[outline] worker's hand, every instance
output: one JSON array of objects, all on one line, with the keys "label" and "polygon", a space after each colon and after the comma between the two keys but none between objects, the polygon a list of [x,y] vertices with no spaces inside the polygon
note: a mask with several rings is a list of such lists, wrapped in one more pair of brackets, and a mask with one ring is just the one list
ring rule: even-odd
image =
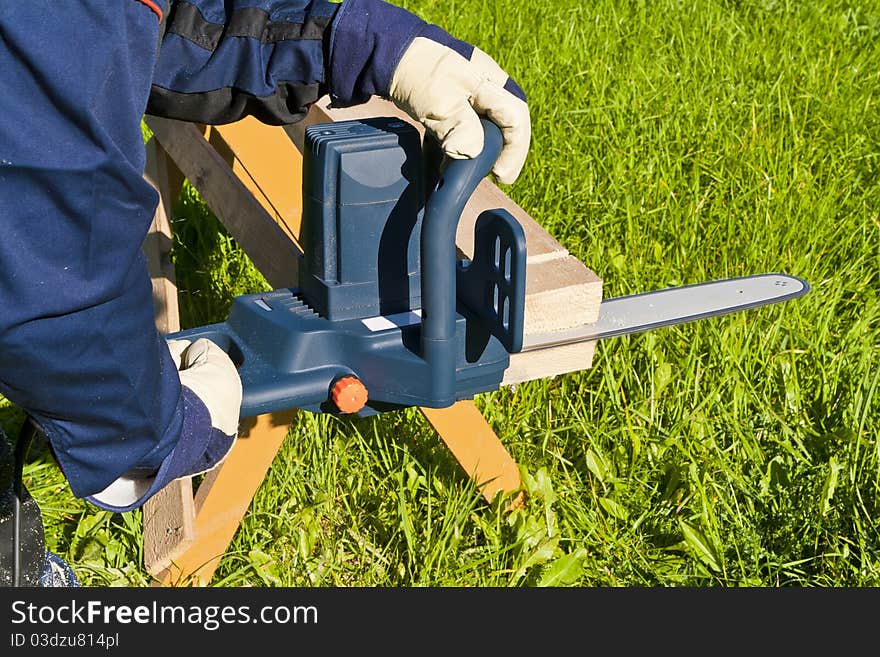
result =
[{"label": "worker's hand", "polygon": [[169,340],[168,344],[171,355],[178,367],[181,384],[191,390],[202,402],[209,412],[212,427],[230,438],[228,444],[218,445],[206,453],[197,467],[190,474],[199,474],[218,465],[230,451],[238,432],[239,415],[242,398],[242,384],[236,368],[229,356],[216,343],[204,338],[191,342],[184,340]]},{"label": "worker's hand", "polygon": [[235,366],[227,354],[215,343],[204,338],[191,342],[187,340],[167,340],[169,352],[179,372],[185,415],[183,431],[176,445],[159,468],[135,467],[113,481],[108,487],[86,499],[104,509],[121,512],[137,508],[172,480],[204,473],[218,466],[230,452],[237,438],[242,391],[242,385]]},{"label": "worker's hand", "polygon": [[192,343],[188,340],[178,339],[173,339],[171,340],[167,340],[167,345],[173,361],[177,370],[181,370],[181,365],[182,355]]},{"label": "worker's hand", "polygon": [[428,37],[418,36],[407,48],[394,72],[388,96],[395,104],[421,123],[438,139],[445,154],[455,159],[470,158],[479,155],[483,147],[483,131],[479,117],[484,116],[499,126],[503,135],[504,145],[492,171],[501,183],[512,183],[517,179],[524,165],[530,142],[530,116],[523,92],[492,58],[477,47],[472,47],[471,53],[450,47]]},{"label": "worker's hand", "polygon": [[427,131],[435,136],[448,156],[459,159],[476,157],[483,149],[483,131],[479,118],[484,116],[501,127],[504,145],[492,171],[501,183],[514,183],[522,170],[530,144],[530,116],[524,92],[491,57],[476,47],[454,38],[438,26],[429,24],[408,11],[381,0],[344,0],[334,20],[329,47],[328,77],[330,97],[334,106],[348,106],[364,102],[373,94],[389,99],[413,118],[425,125]]}]

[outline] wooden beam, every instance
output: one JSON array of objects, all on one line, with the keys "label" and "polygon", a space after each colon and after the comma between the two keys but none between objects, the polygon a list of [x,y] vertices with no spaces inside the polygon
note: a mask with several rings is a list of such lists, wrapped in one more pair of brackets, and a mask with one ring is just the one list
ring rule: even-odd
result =
[{"label": "wooden beam", "polygon": [[151,498],[144,504],[142,513],[144,533],[143,541],[144,561],[144,568],[150,575],[157,576],[170,566],[196,542],[195,513],[192,478],[181,478],[171,482]]},{"label": "wooden beam", "polygon": [[253,117],[247,117],[229,125],[211,127],[207,140],[230,166],[233,172],[242,182],[301,252],[302,250],[299,239],[302,208],[302,157],[293,143],[286,139],[275,139],[268,145],[265,136],[272,131],[278,136],[278,128],[273,130]]},{"label": "wooden beam", "polygon": [[[487,178],[480,183],[463,210],[457,229],[456,244],[462,254],[470,258],[473,254],[473,233],[476,219],[483,210],[497,208],[507,210],[522,226],[525,233],[529,263],[570,256],[568,250],[520,206],[511,199],[495,184]],[[367,103],[345,108],[330,108],[329,97],[325,96],[313,104],[305,120],[283,128],[301,153],[303,145],[305,128],[317,123],[353,120],[379,116],[394,116],[411,124],[424,136],[425,130],[421,123],[414,120],[391,102],[374,96]],[[601,293],[601,281],[593,273],[587,284],[595,288],[598,282]],[[592,323],[599,317],[588,312],[583,323]],[[580,322],[582,318],[578,317],[575,321]]]},{"label": "wooden beam", "polygon": [[271,285],[277,288],[296,286],[300,252],[281,228],[194,124],[147,116],[146,120],[155,137],[243,250]]},{"label": "wooden beam", "polygon": [[[173,238],[171,228],[171,209],[179,193],[183,181],[179,172],[155,138],[151,138],[146,145],[146,163],[144,176],[157,190],[159,198],[154,217],[143,246],[153,287],[154,312],[157,329],[165,335],[180,330],[176,277],[170,254]],[[193,491],[191,478],[175,480],[146,502],[143,509],[144,540],[144,567],[151,574],[168,567],[175,558],[189,547],[195,540]]]},{"label": "wooden beam", "polygon": [[561,346],[530,352],[511,355],[509,368],[505,370],[501,386],[515,385],[541,379],[551,379],[556,376],[588,369],[592,366],[592,359],[595,349],[595,342],[588,342]]},{"label": "wooden beam", "polygon": [[169,164],[164,151],[152,137],[146,145],[146,163],[144,175],[145,179],[152,184],[159,194],[158,204],[154,216],[143,245],[153,289],[154,313],[158,330],[164,334],[179,330],[179,314],[175,271],[170,255],[173,242],[170,217],[171,208],[181,187],[172,188],[169,178]]},{"label": "wooden beam", "polygon": [[472,400],[464,400],[444,409],[420,408],[423,414],[486,500],[491,503],[500,495],[515,495],[508,504],[508,508],[515,508],[523,502],[522,493],[516,495],[521,486],[520,472],[516,463],[478,409]]},{"label": "wooden beam", "polygon": [[158,584],[165,586],[206,586],[210,581],[235,534],[251,502],[289,431],[296,411],[284,411],[248,419],[244,422],[235,445],[221,466],[207,474],[196,490],[194,531],[197,540],[175,558],[170,566],[155,575]]}]

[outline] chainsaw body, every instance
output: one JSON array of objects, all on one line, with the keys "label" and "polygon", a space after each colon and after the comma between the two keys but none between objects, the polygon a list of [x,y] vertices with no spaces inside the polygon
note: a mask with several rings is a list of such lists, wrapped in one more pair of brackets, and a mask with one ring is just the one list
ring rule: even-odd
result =
[{"label": "chainsaw body", "polygon": [[511,353],[521,349],[524,318],[526,247],[522,227],[502,209],[484,211],[476,221],[473,259],[459,260],[454,243],[461,211],[479,182],[488,174],[503,144],[499,128],[484,119],[485,143],[482,155],[470,160],[442,159],[427,139],[423,150],[419,132],[410,124],[390,117],[314,125],[306,129],[303,168],[302,257],[298,274],[299,286],[237,297],[225,322],[183,331],[167,337],[193,340],[204,336],[221,346],[238,366],[243,386],[242,418],[288,408],[340,413],[330,397],[335,382],[354,376],[366,389],[369,398],[357,414],[364,416],[408,406],[442,407],[499,387]]}]

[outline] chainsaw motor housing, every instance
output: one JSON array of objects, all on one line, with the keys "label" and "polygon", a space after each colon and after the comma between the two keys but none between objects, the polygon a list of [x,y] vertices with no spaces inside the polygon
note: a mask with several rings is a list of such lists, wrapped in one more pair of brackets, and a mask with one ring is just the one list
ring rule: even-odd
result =
[{"label": "chainsaw motor housing", "polygon": [[303,160],[303,214],[300,240],[303,253],[299,274],[299,285],[310,306],[321,315],[331,320],[348,319],[398,313],[421,307],[419,240],[425,198],[425,185],[419,133],[413,125],[401,120],[367,119],[325,124],[308,129],[305,141],[307,152]]},{"label": "chainsaw motor housing", "polygon": [[360,417],[411,406],[439,408],[499,388],[511,354],[521,349],[524,318],[526,243],[521,225],[504,209],[486,210],[476,220],[473,260],[459,260],[454,240],[462,210],[476,187],[489,172],[503,145],[499,128],[484,119],[485,143],[483,153],[468,161],[436,158],[413,125],[392,116],[362,120],[313,125],[306,128],[303,152],[303,223],[300,236],[304,252],[299,272],[299,286],[236,297],[226,322],[183,331],[167,337],[193,340],[205,336],[221,346],[237,365],[243,386],[242,418],[289,408],[340,414],[332,392],[340,380],[352,377],[368,391],[364,405],[354,412]]}]

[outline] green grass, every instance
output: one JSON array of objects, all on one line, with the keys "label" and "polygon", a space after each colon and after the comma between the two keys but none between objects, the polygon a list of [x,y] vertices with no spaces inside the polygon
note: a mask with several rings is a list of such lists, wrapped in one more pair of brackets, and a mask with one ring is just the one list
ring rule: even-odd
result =
[{"label": "green grass", "polygon": [[[503,1],[424,0],[400,3],[493,55],[529,93],[534,143],[522,178],[505,191],[604,280],[605,297],[750,273],[784,271],[806,278],[814,288],[808,296],[785,304],[600,343],[592,369],[479,396],[476,401],[522,469],[530,502],[512,515],[485,503],[415,409],[353,421],[304,414],[292,430],[215,576],[214,586],[443,585],[486,586],[875,586],[880,584],[880,423],[878,419],[880,288],[880,46],[880,10],[870,3],[721,2]],[[73,498],[53,464],[40,455],[26,469],[28,485],[43,507],[50,547],[69,558],[86,585],[143,586],[140,514],[105,514]],[[176,252],[184,326],[222,319],[233,296],[265,284],[189,188],[175,209]],[[7,405],[0,418],[13,434],[21,415]]]}]

